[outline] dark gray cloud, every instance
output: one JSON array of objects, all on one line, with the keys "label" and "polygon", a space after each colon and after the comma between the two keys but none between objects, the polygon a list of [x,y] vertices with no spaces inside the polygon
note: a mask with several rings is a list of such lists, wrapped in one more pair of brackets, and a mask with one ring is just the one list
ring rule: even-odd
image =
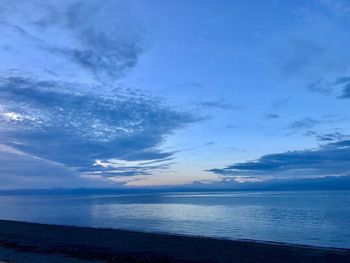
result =
[{"label": "dark gray cloud", "polygon": [[47,160],[32,156],[18,150],[12,147],[10,147],[0,144],[0,177],[9,176],[16,176],[39,177],[44,174],[48,177],[68,176],[72,176],[73,171],[69,171],[69,169],[63,165],[59,163],[51,162]]},{"label": "dark gray cloud", "polygon": [[314,131],[308,131],[303,135],[317,138],[319,141],[324,142],[328,142],[339,141],[344,140],[349,138],[350,136],[346,134],[344,134],[340,132],[334,131],[336,132],[321,133]]},{"label": "dark gray cloud", "polygon": [[[95,0],[87,1],[68,0],[64,1],[48,1],[44,2],[35,0],[24,4],[17,1],[7,1],[0,3],[2,24],[10,27],[27,40],[34,44],[35,48],[69,60],[93,75],[100,81],[106,81],[118,79],[135,66],[145,48],[144,34],[141,28],[129,14],[126,6],[119,1],[99,1]],[[55,42],[49,37],[54,37]],[[38,36],[44,36],[41,40]]]},{"label": "dark gray cloud", "polygon": [[317,138],[321,141],[326,141],[324,142],[331,141],[336,141],[343,140],[347,138],[349,138],[349,136],[338,132],[335,132],[331,133],[327,133],[318,135]]},{"label": "dark gray cloud", "polygon": [[284,82],[290,79],[293,84],[299,85],[311,92],[321,94],[326,96],[330,95],[335,91],[333,81],[336,76],[349,73],[349,52],[347,51],[350,41],[345,16],[341,18],[336,13],[331,11],[333,4],[329,4],[329,8],[325,8],[324,1],[316,1],[316,5],[312,7],[305,7],[298,11],[298,19],[288,25],[283,32],[277,31],[270,39],[265,37],[263,41],[268,41],[273,48],[271,49],[272,55],[266,53],[270,56],[266,59],[272,59],[277,68],[283,74]]},{"label": "dark gray cloud", "polygon": [[304,87],[311,92],[316,93],[317,93],[328,96],[332,93],[332,88],[330,84],[326,82],[323,78],[320,78],[308,84]]},{"label": "dark gray cloud", "polygon": [[281,110],[281,109],[290,103],[290,99],[288,98],[281,98],[283,99],[278,99],[273,101],[271,104],[271,106],[274,112]]},{"label": "dark gray cloud", "polygon": [[232,146],[230,147],[226,147],[226,149],[227,149],[234,152],[245,152],[246,150]]},{"label": "dark gray cloud", "polygon": [[220,100],[206,101],[199,103],[200,106],[205,108],[209,108],[223,110],[238,110],[239,108],[235,105],[231,103],[229,103],[222,99],[218,99]]},{"label": "dark gray cloud", "polygon": [[346,84],[350,82],[350,77],[346,76],[342,76],[344,77],[339,77],[335,82],[335,84]]},{"label": "dark gray cloud", "polygon": [[[115,90],[113,95],[105,96],[94,93],[90,93],[77,85],[70,83],[47,81],[38,81],[33,79],[21,77],[0,78],[0,144],[15,148],[29,155],[60,163],[77,171],[86,173],[99,171],[105,174],[127,175],[142,174],[149,174],[151,170],[167,169],[165,163],[141,165],[138,167],[125,163],[122,168],[113,164],[113,159],[129,162],[164,161],[169,162],[174,152],[164,152],[158,148],[166,137],[175,131],[198,120],[192,114],[178,111],[169,106],[163,104],[156,99],[142,94],[132,93],[121,90]],[[101,160],[106,163],[100,166],[95,160]]]},{"label": "dark gray cloud", "polygon": [[[29,188],[36,187],[34,188],[53,187],[81,187],[82,181],[80,177],[75,173],[74,169],[69,169],[62,164],[39,158],[25,153],[4,145],[0,145],[0,172],[1,188],[9,188],[13,189],[20,188]],[[88,186],[90,182],[85,182],[83,186]],[[95,181],[93,185],[97,186],[98,185]]]},{"label": "dark gray cloud", "polygon": [[62,49],[61,52],[85,68],[91,71],[97,76],[102,78],[105,76],[114,78],[118,78],[127,70],[135,66],[139,56],[144,51],[142,35],[135,27],[134,22],[127,19],[121,12],[121,7],[110,1],[105,1],[101,3],[101,1],[81,1],[68,6],[66,13],[62,16],[64,26],[74,34],[80,45],[75,48]]},{"label": "dark gray cloud", "polygon": [[270,120],[275,119],[279,119],[280,116],[279,115],[274,113],[269,113],[271,114],[267,114],[263,117],[265,117],[265,119]]},{"label": "dark gray cloud", "polygon": [[306,85],[306,87],[309,91],[322,94],[328,96],[334,91],[337,91],[340,87],[340,95],[337,97],[341,99],[346,99],[350,98],[350,77],[347,76],[337,77],[334,81],[327,81],[322,78],[320,78],[317,80],[313,82]]},{"label": "dark gray cloud", "polygon": [[[281,35],[279,31],[277,36],[273,39],[275,58],[276,63],[279,69],[285,76],[298,79],[304,81],[303,86],[309,82],[317,84],[318,80],[326,83],[336,75],[344,73],[348,71],[349,65],[348,61],[349,55],[346,48],[349,44],[349,38],[347,34],[347,23],[345,23],[335,15],[326,15],[313,9],[307,9],[300,13],[299,22],[291,25],[290,30],[287,30]],[[327,89],[327,84],[320,89],[320,86],[309,87],[315,91],[327,92],[326,90],[322,91],[323,88]]]},{"label": "dark gray cloud", "polygon": [[206,146],[210,146],[215,144],[215,142],[214,141],[210,141],[204,144]]},{"label": "dark gray cloud", "polygon": [[327,57],[329,50],[323,46],[316,42],[307,39],[295,38],[290,38],[284,47],[288,47],[288,51],[285,55],[281,57],[280,65],[280,69],[283,74],[290,76],[298,75],[299,74],[303,74],[313,68],[317,67],[318,59],[321,57]]},{"label": "dark gray cloud", "polygon": [[115,162],[111,161],[105,162],[95,162],[94,167],[95,165],[96,169],[89,167],[85,169],[81,169],[80,172],[85,172],[89,175],[100,176],[104,178],[112,177],[113,178],[120,176],[124,177],[126,176],[131,177],[129,176],[151,175],[157,172],[166,170],[170,168],[173,162],[168,162],[171,158],[163,159],[157,160],[158,163],[150,164],[154,162],[134,162],[134,165],[125,165],[121,162]]},{"label": "dark gray cloud", "polygon": [[337,79],[335,83],[336,85],[341,86],[342,90],[342,94],[339,97],[339,98],[344,99],[349,99],[350,97],[350,77],[341,77]]},{"label": "dark gray cloud", "polygon": [[327,125],[327,126],[331,125],[331,127],[335,125],[339,125],[343,122],[347,121],[347,118],[342,116],[338,114],[329,114],[323,115],[318,119],[310,118],[309,117],[294,121],[287,127],[291,132],[285,135],[290,135],[294,134],[298,132],[303,132],[303,135],[316,138],[321,141],[328,141],[343,140],[347,138],[347,135],[341,133],[336,130],[340,129],[333,129],[333,131],[327,132],[317,131],[315,130],[316,126],[321,126]]},{"label": "dark gray cloud", "polygon": [[[0,74],[0,145],[21,152],[27,157],[15,157],[12,153],[4,152],[0,163],[2,175],[6,172],[14,177],[23,176],[43,176],[43,182],[52,168],[64,178],[69,174],[76,178],[80,176],[95,178],[105,178],[143,176],[168,170],[172,164],[176,150],[162,150],[162,144],[169,135],[199,119],[189,112],[179,111],[155,98],[139,91],[121,88],[115,81],[123,77],[130,69],[134,68],[145,49],[146,42],[143,30],[129,13],[125,2],[109,0],[103,1],[93,0],[89,1],[71,0],[58,1],[50,0],[44,2],[36,0],[22,2],[5,0],[0,3],[0,30],[3,36],[1,43],[9,56],[4,73]],[[17,158],[19,165],[15,166],[15,161],[6,162],[9,158],[13,161]]]},{"label": "dark gray cloud", "polygon": [[344,87],[343,92],[343,94],[339,97],[345,99],[350,99],[350,83],[349,83]]},{"label": "dark gray cloud", "polygon": [[256,160],[233,164],[224,168],[215,168],[208,171],[224,176],[233,177],[307,177],[330,176],[349,175],[350,171],[350,140],[344,140],[338,142],[330,143],[320,146],[319,148],[299,151],[290,151],[282,153],[272,154],[265,155]]},{"label": "dark gray cloud", "polygon": [[293,130],[297,130],[311,128],[315,126],[315,125],[319,123],[320,122],[316,120],[311,118],[305,118],[298,120],[291,123],[288,128],[292,129]]}]

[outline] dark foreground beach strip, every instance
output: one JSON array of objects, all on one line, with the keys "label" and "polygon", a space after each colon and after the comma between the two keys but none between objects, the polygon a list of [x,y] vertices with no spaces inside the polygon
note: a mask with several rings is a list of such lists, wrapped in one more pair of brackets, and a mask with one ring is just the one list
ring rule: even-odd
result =
[{"label": "dark foreground beach strip", "polygon": [[344,249],[330,249],[282,244],[247,241],[236,241],[207,238],[145,233],[119,230],[39,224],[0,220],[0,263],[2,259],[1,250],[12,251],[16,253],[25,253],[25,255],[45,255],[54,257],[54,255],[65,256],[65,262],[70,262],[76,259],[100,262],[220,262],[224,263],[247,262],[271,263],[276,262],[311,262],[315,263],[326,262],[336,263],[341,262],[350,262],[350,250]]}]

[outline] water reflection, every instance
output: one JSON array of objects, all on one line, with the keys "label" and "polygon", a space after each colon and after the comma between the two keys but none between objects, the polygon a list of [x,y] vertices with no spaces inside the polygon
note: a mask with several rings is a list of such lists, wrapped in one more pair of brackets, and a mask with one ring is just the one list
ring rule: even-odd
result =
[{"label": "water reflection", "polygon": [[48,196],[12,197],[4,196],[0,197],[1,204],[0,217],[5,219],[20,220],[36,222],[116,228],[138,230],[152,232],[164,232],[230,238],[235,239],[239,238],[286,242],[324,246],[343,247],[350,248],[350,227],[348,223],[350,216],[350,209],[348,205],[350,200],[350,192],[236,192],[232,193],[218,192],[216,193],[169,193],[136,195],[80,196]]}]

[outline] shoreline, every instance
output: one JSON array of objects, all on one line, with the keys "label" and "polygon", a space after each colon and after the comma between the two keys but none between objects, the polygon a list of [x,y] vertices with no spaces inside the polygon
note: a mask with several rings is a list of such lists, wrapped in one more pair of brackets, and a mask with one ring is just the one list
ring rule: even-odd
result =
[{"label": "shoreline", "polygon": [[[158,233],[151,233],[103,228],[67,226],[22,222],[5,220],[0,220],[0,262],[5,259],[2,254],[4,250],[12,251],[15,262],[27,262],[16,259],[16,255],[24,254],[29,257],[43,256],[55,258],[64,257],[64,261],[55,261],[50,259],[50,263],[61,262],[101,262],[234,262],[287,262],[341,262],[350,262],[350,249],[319,247],[265,241],[245,240],[235,240],[197,236],[178,235]],[[41,262],[31,258],[30,262]]]}]

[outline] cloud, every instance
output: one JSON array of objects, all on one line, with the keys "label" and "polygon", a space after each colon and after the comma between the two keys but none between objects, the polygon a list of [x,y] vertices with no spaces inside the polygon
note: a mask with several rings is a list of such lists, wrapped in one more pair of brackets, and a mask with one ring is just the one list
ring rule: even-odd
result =
[{"label": "cloud", "polygon": [[257,191],[262,190],[276,190],[281,191],[285,190],[290,191],[291,189],[296,190],[350,190],[350,176],[328,176],[330,177],[310,178],[296,178],[290,179],[284,178],[273,180],[265,180],[260,182],[254,181],[254,178],[246,179],[245,177],[243,183],[240,179],[236,180],[233,178],[223,178],[217,182],[210,182],[210,185],[206,182],[197,181],[190,185],[179,188],[176,190],[182,190],[185,188],[196,190],[200,189],[209,190],[220,190],[224,189],[229,190],[253,190]]},{"label": "cloud", "polygon": [[320,78],[314,81],[313,81],[305,86],[305,88],[311,92],[316,93],[317,93],[328,96],[332,93],[332,89],[331,84],[327,83],[324,79]]},{"label": "cloud", "polygon": [[342,89],[342,94],[337,98],[345,99],[349,99],[350,97],[350,77],[346,76],[342,76],[342,77],[337,78],[334,83],[335,86],[340,86]]},{"label": "cloud", "polygon": [[314,92],[329,96],[334,90],[341,89],[340,94],[338,97],[340,99],[349,99],[350,97],[350,77],[346,76],[341,76],[343,77],[338,77],[334,80],[332,81],[328,81],[324,80],[321,78],[318,80],[306,86],[306,88],[312,92]]},{"label": "cloud", "polygon": [[288,98],[282,98],[284,99],[279,99],[274,101],[271,103],[271,107],[276,110],[282,109],[281,108],[286,106],[290,101],[290,99]]},{"label": "cloud", "polygon": [[277,178],[281,177],[294,178],[301,178],[348,175],[350,174],[350,140],[337,141],[339,142],[330,143],[320,146],[319,148],[299,151],[290,151],[282,153],[272,154],[265,155],[256,160],[233,164],[224,168],[217,168],[209,170],[209,171],[224,177],[253,178],[251,177],[268,178]]},{"label": "cloud", "polygon": [[119,5],[112,1],[83,1],[72,4],[68,7],[62,22],[67,29],[71,31],[79,42],[78,46],[74,48],[58,49],[74,61],[92,72],[99,77],[105,77],[117,78],[127,70],[134,67],[138,60],[139,55],[143,52],[143,44],[141,32],[136,29],[135,23],[125,16],[120,10],[120,3]]},{"label": "cloud", "polygon": [[319,135],[316,137],[321,141],[336,141],[343,140],[349,138],[349,135],[346,135],[338,132],[334,132],[332,133],[327,133]]},{"label": "cloud", "polygon": [[312,91],[321,91],[325,93],[329,92],[327,85],[328,80],[333,78],[337,74],[348,71],[349,66],[345,59],[349,57],[345,47],[349,44],[350,40],[345,34],[346,28],[337,17],[329,16],[325,16],[319,13],[314,13],[315,9],[312,11],[309,10],[302,14],[299,22],[295,27],[291,29],[287,36],[278,39],[275,47],[278,53],[278,57],[276,57],[276,62],[279,69],[283,75],[291,78],[295,77],[309,83],[306,87]]},{"label": "cloud", "polygon": [[336,132],[320,133],[313,131],[308,131],[303,135],[314,137],[316,137],[319,141],[324,142],[340,141],[343,140],[348,139],[350,136],[346,134],[344,134],[340,132],[334,131]]},{"label": "cloud", "polygon": [[232,104],[232,103],[225,102],[225,100],[221,99],[219,100],[207,101],[199,103],[199,106],[206,108],[216,109],[223,110],[237,110],[238,108],[237,106]]},{"label": "cloud", "polygon": [[338,16],[341,16],[346,14],[350,12],[350,7],[349,7],[347,2],[346,1],[336,0],[318,0],[319,3],[324,6],[327,10],[328,11]]},{"label": "cloud", "polygon": [[[98,172],[101,177],[108,177],[121,175],[128,176],[139,174],[149,174],[153,171],[167,168],[174,152],[161,151],[160,147],[168,135],[198,120],[193,114],[176,110],[170,106],[144,94],[116,88],[113,95],[106,96],[95,92],[90,92],[79,84],[50,81],[43,81],[22,77],[2,77],[0,81],[0,143],[35,157],[59,163],[79,173],[89,174]],[[114,159],[131,163],[135,161],[165,161],[161,164],[151,163],[140,165],[127,165],[123,167],[116,167]],[[111,163],[105,166],[98,165],[97,160],[101,163]],[[98,90],[99,86],[91,89]]]},{"label": "cloud", "polygon": [[74,187],[79,187],[81,180],[75,173],[75,171],[66,167],[62,164],[36,157],[18,150],[12,147],[0,144],[0,169],[1,189],[8,188],[23,188],[40,187],[38,188],[47,187],[61,187],[65,186]]},{"label": "cloud", "polygon": [[272,113],[268,114],[267,113],[264,117],[266,118],[264,119],[270,120],[274,119],[278,119],[281,117],[277,114]]},{"label": "cloud", "polygon": [[302,129],[311,128],[315,126],[315,125],[319,123],[320,122],[311,118],[304,118],[293,122],[289,125],[289,128],[293,130],[298,130]]},{"label": "cloud", "polygon": [[[308,117],[302,118],[298,120],[292,122],[285,128],[292,130],[293,133],[289,133],[288,135],[290,135],[294,133],[295,132],[313,128],[316,126],[327,124],[338,125],[342,122],[347,121],[347,118],[337,114],[328,114],[330,115],[325,115],[321,116],[321,118],[316,119]],[[316,132],[308,130],[308,131],[304,134],[309,136],[312,135],[316,135]]]},{"label": "cloud", "polygon": [[288,43],[286,43],[289,51],[281,62],[280,69],[283,74],[290,76],[301,74],[303,74],[308,71],[312,68],[312,69],[319,66],[315,64],[320,57],[327,57],[327,49],[321,45],[313,41],[305,39],[295,37],[290,39]]},{"label": "cloud", "polygon": [[345,99],[350,99],[350,83],[349,83],[344,87],[343,94],[339,97]]},{"label": "cloud", "polygon": [[337,98],[342,99],[349,99],[350,97],[350,77],[346,76],[341,76],[343,77],[338,77],[334,79],[329,79],[331,78],[326,79],[320,78],[310,83],[305,86],[309,91],[327,96],[331,95],[335,90],[338,94],[340,93],[336,90],[341,89],[340,94]]},{"label": "cloud", "polygon": [[[161,147],[169,135],[199,120],[193,113],[179,110],[162,102],[160,98],[150,96],[142,91],[122,88],[121,80],[129,71],[135,67],[141,55],[146,50],[146,38],[143,30],[128,11],[127,5],[122,1],[107,0],[102,2],[97,0],[87,1],[72,0],[56,1],[51,0],[43,2],[38,0],[20,2],[5,0],[0,2],[0,33],[4,36],[0,41],[0,55],[4,61],[0,66],[0,144],[24,154],[26,157],[15,157],[12,153],[5,152],[0,165],[14,177],[41,178],[45,181],[49,172],[53,169],[62,175],[62,181],[69,175],[85,185],[87,182],[78,178],[104,179],[114,182],[126,182],[116,178],[146,176],[166,172],[174,163],[175,150],[165,150]],[[15,167],[16,158],[20,164]]]},{"label": "cloud", "polygon": [[71,62],[91,73],[100,81],[108,81],[118,79],[135,66],[144,49],[144,35],[142,29],[129,14],[126,6],[119,1],[100,1],[96,0],[86,1],[67,0],[63,1],[48,1],[44,2],[33,0],[23,4],[17,1],[5,1],[0,3],[2,26],[7,26],[4,30],[8,32],[9,28],[16,31],[12,33],[8,45],[23,53],[24,49],[13,40],[21,36],[18,40],[27,42],[26,48],[30,46],[38,52],[49,54]]},{"label": "cloud", "polygon": [[350,67],[348,62],[350,58],[347,48],[350,44],[350,38],[347,33],[348,21],[347,21],[350,8],[348,1],[326,0],[317,0],[295,11],[292,22],[284,26],[282,31],[279,30],[266,35],[262,38],[262,44],[266,46],[265,53],[266,55],[265,59],[275,66],[280,73],[284,81],[304,88],[311,92],[328,96],[332,94],[334,90],[333,80],[340,75],[348,74]]},{"label": "cloud", "polygon": [[337,81],[336,79],[335,84],[348,84],[350,81],[350,77],[346,76],[341,77],[337,78]]},{"label": "cloud", "polygon": [[[159,159],[155,161],[127,161],[112,159],[106,161],[96,160],[93,166],[97,167],[96,171],[91,171],[91,167],[88,171],[88,173],[85,173],[84,176],[93,176],[103,178],[107,178],[111,177],[113,179],[117,177],[128,177],[144,175],[151,175],[156,172],[161,172],[169,169],[173,162],[168,162],[174,158],[165,158],[163,159]],[[106,171],[101,171],[101,167],[104,168],[110,168]]]}]

